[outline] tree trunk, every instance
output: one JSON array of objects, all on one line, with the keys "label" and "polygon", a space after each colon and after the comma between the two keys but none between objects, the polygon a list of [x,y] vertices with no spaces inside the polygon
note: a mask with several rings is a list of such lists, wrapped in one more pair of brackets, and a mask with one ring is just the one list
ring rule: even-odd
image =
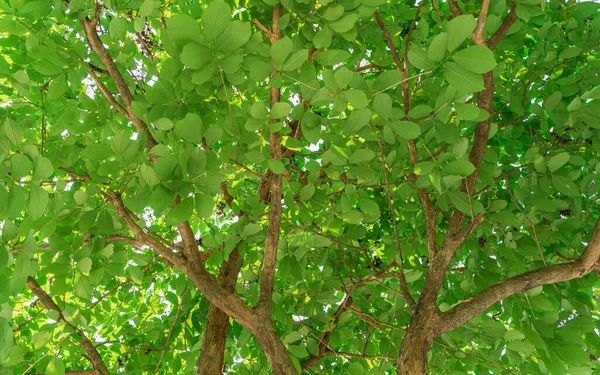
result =
[{"label": "tree trunk", "polygon": [[435,327],[437,327],[438,318],[437,307],[433,306],[432,308],[424,310],[417,309],[414,314],[406,334],[402,342],[399,355],[396,361],[397,369],[397,375],[428,375],[428,356],[431,349],[435,335]]},{"label": "tree trunk", "polygon": [[[197,375],[223,375],[225,345],[229,326],[229,315],[227,314],[211,303],[209,308],[206,327],[204,333],[200,357],[197,367]],[[230,255],[229,260],[223,264],[218,278],[219,284],[229,292],[233,294],[238,277],[239,272],[243,262],[243,258],[236,248]]]},{"label": "tree trunk", "polygon": [[274,375],[299,375],[299,373],[289,356],[287,348],[283,344],[275,331],[272,327],[271,322],[264,322],[262,328],[261,326],[255,334],[255,336],[262,348],[271,366],[271,370]]}]

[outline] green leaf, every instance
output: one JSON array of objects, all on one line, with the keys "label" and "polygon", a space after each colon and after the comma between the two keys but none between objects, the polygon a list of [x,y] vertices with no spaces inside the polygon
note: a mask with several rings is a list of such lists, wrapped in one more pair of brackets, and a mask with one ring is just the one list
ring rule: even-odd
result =
[{"label": "green leaf", "polygon": [[6,219],[3,221],[2,230],[2,239],[7,242],[17,238],[18,234],[18,227],[10,220]]},{"label": "green leaf", "polygon": [[38,350],[42,348],[48,344],[50,340],[50,333],[47,331],[38,331],[33,334],[32,339],[34,346],[35,349]]},{"label": "green leaf", "polygon": [[22,138],[22,132],[20,128],[16,122],[9,118],[6,118],[5,122],[4,123],[4,132],[12,144],[16,145],[20,145]]},{"label": "green leaf", "polygon": [[181,120],[176,122],[174,127],[176,133],[178,137],[182,138],[187,141],[197,144],[201,143],[202,137],[202,119],[197,115],[193,113],[187,113],[185,118]]},{"label": "green leaf", "polygon": [[410,64],[420,69],[430,70],[435,68],[434,62],[430,60],[427,56],[427,52],[425,50],[415,47],[409,49],[408,53],[408,57]]},{"label": "green leaf", "polygon": [[151,187],[155,185],[158,181],[158,179],[155,170],[150,166],[146,164],[142,164],[140,167],[139,171],[139,175],[141,179],[147,186]]},{"label": "green leaf", "polygon": [[390,117],[392,110],[392,99],[388,94],[382,93],[375,96],[373,100],[373,108],[376,113],[381,117],[386,120]]},{"label": "green leaf", "polygon": [[28,175],[30,170],[32,169],[32,164],[28,157],[22,154],[14,154],[11,158],[11,174],[14,179],[18,180]]},{"label": "green leaf", "polygon": [[437,62],[441,61],[444,57],[446,52],[446,48],[448,43],[448,33],[442,32],[435,36],[431,44],[428,49],[427,54],[427,58],[432,61]]},{"label": "green leaf", "polygon": [[35,159],[34,173],[33,176],[34,180],[42,180],[51,177],[54,171],[51,161],[47,158],[40,155],[38,155]]},{"label": "green leaf", "polygon": [[421,130],[419,125],[413,122],[409,121],[396,121],[390,125],[396,134],[398,136],[405,139],[415,139],[421,134]]},{"label": "green leaf", "polygon": [[483,46],[475,45],[461,50],[453,54],[452,58],[462,67],[472,72],[481,74],[486,73],[493,69],[496,64],[493,53],[489,48]]},{"label": "green leaf", "polygon": [[60,358],[55,356],[51,358],[47,365],[45,374],[48,375],[65,375],[65,367],[63,362]]},{"label": "green leaf", "polygon": [[454,18],[446,25],[446,27],[448,34],[448,41],[447,48],[449,52],[451,52],[461,45],[469,36],[475,29],[477,22],[473,16],[469,14],[461,15]]},{"label": "green leaf", "polygon": [[139,10],[138,15],[142,17],[146,17],[150,15],[153,12],[154,8],[154,0],[144,0]]},{"label": "green leaf", "polygon": [[460,103],[456,103],[455,106],[456,111],[458,116],[463,119],[466,120],[475,120],[479,117],[480,113],[480,109],[474,104],[470,103],[468,104]]},{"label": "green leaf", "polygon": [[328,6],[322,14],[322,17],[327,21],[334,21],[340,18],[344,12],[344,7],[340,4],[333,4]]},{"label": "green leaf", "polygon": [[566,363],[573,366],[584,366],[590,364],[590,358],[588,354],[584,350],[581,346],[567,344],[563,344],[556,348],[556,350],[560,358]]},{"label": "green leaf", "polygon": [[290,38],[286,36],[274,42],[271,47],[271,56],[276,66],[281,66],[285,60],[292,51],[293,47],[293,44]]},{"label": "green leaf", "polygon": [[49,197],[48,192],[39,186],[35,186],[31,188],[29,199],[29,214],[32,219],[35,220],[41,217],[44,213],[47,205],[49,201]]},{"label": "green leaf", "polygon": [[343,33],[350,30],[354,25],[359,18],[358,14],[350,13],[334,21],[328,23],[328,25],[335,31],[339,33]]},{"label": "green leaf", "polygon": [[345,61],[350,58],[350,54],[346,51],[342,50],[333,49],[331,50],[327,50],[316,55],[315,59],[318,63],[322,65],[329,66],[341,63]]},{"label": "green leaf", "polygon": [[282,162],[278,160],[274,159],[269,159],[268,162],[268,167],[273,173],[278,174],[282,174],[285,170],[285,168]]},{"label": "green leaf", "polygon": [[184,47],[180,55],[181,61],[186,65],[192,69],[198,69],[202,68],[213,58],[211,50],[199,44],[195,43],[187,43]]},{"label": "green leaf", "polygon": [[228,24],[226,29],[217,39],[215,43],[215,47],[217,50],[225,52],[232,51],[243,46],[250,38],[251,34],[251,28],[249,22],[233,21]]},{"label": "green leaf", "polygon": [[346,121],[348,124],[348,133],[353,134],[359,131],[363,127],[368,124],[372,116],[371,112],[367,107],[362,109],[354,110],[347,119]]},{"label": "green leaf", "polygon": [[574,181],[566,177],[558,175],[552,175],[552,181],[554,186],[559,192],[568,196],[576,197],[580,195],[578,187]]},{"label": "green leaf", "polygon": [[83,157],[92,160],[102,160],[107,159],[113,156],[114,152],[109,146],[101,144],[93,144],[86,147],[80,154]]},{"label": "green leaf", "polygon": [[285,102],[278,102],[273,105],[273,106],[270,113],[271,118],[276,119],[287,117],[291,109],[291,105],[289,103]]},{"label": "green leaf", "polygon": [[166,118],[160,118],[160,119],[153,121],[153,123],[158,129],[167,131],[168,130],[172,129],[174,126],[173,122],[170,119]]},{"label": "green leaf", "polygon": [[479,74],[466,70],[456,63],[451,62],[444,65],[444,76],[451,86],[464,93],[475,93],[484,90],[484,82],[482,76]]},{"label": "green leaf", "polygon": [[92,259],[89,257],[85,257],[83,258],[77,262],[77,268],[83,273],[87,275],[91,271],[92,265]]},{"label": "green leaf", "polygon": [[231,11],[228,4],[222,0],[213,0],[203,12],[201,20],[203,28],[204,34],[208,40],[215,39],[224,32],[231,18]]},{"label": "green leaf", "polygon": [[349,103],[356,109],[360,109],[366,107],[368,104],[368,100],[366,95],[363,91],[354,89],[352,89],[344,91],[344,94]]},{"label": "green leaf", "polygon": [[366,149],[358,149],[350,156],[349,161],[352,164],[363,164],[367,163],[372,160],[375,156],[375,154],[372,150]]},{"label": "green leaf", "polygon": [[569,160],[570,156],[567,152],[563,152],[550,158],[547,164],[548,169],[552,173],[556,171],[566,164]]},{"label": "green leaf", "polygon": [[299,68],[307,61],[308,57],[308,49],[300,49],[292,54],[281,66],[280,69],[282,71],[291,71],[295,70]]},{"label": "green leaf", "polygon": [[468,196],[465,192],[459,191],[448,191],[447,194],[452,204],[456,209],[464,214],[469,215],[471,214],[471,204]]},{"label": "green leaf", "polygon": [[176,206],[172,208],[165,218],[167,224],[172,225],[177,225],[186,221],[190,218],[193,212],[194,207],[194,203],[191,198],[186,198],[176,205]]},{"label": "green leaf", "polygon": [[209,218],[213,214],[215,202],[213,196],[208,194],[196,193],[194,197],[195,203],[196,212],[199,217],[204,218]]},{"label": "green leaf", "polygon": [[124,18],[120,17],[114,17],[111,21],[109,25],[109,33],[111,37],[117,40],[121,40],[125,38],[127,30],[127,22]]},{"label": "green leaf", "polygon": [[447,165],[442,168],[442,175],[457,175],[465,177],[468,176],[474,172],[475,168],[471,162],[464,160],[457,160],[447,164]]}]

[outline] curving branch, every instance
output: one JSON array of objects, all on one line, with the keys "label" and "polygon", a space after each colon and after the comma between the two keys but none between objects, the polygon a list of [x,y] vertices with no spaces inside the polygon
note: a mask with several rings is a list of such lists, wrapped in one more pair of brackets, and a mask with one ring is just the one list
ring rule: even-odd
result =
[{"label": "curving branch", "polygon": [[81,329],[68,321],[65,317],[62,311],[54,301],[41,287],[36,280],[29,276],[26,283],[27,287],[33,292],[46,309],[56,311],[59,315],[59,320],[64,321],[67,325],[81,336],[81,347],[86,352],[88,360],[90,361],[94,369],[93,373],[97,375],[110,375],[110,372],[97,350],[95,346],[87,337]]},{"label": "curving branch", "polygon": [[439,335],[448,332],[462,325],[494,304],[510,296],[527,291],[542,285],[558,283],[582,277],[593,271],[600,270],[600,219],[596,224],[594,231],[588,245],[579,259],[566,263],[546,267],[519,275],[498,283],[462,302],[450,310],[441,314],[440,318],[443,323],[440,327]]}]

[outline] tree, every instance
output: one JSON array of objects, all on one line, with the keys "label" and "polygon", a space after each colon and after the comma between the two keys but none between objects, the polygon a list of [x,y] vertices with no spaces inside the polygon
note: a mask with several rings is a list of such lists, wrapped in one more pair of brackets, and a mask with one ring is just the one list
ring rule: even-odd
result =
[{"label": "tree", "polygon": [[600,122],[599,4],[569,0],[386,2],[382,0],[286,0],[193,2],[0,0],[0,84],[2,130],[0,134],[0,218],[2,222],[0,256],[0,373],[91,374],[292,374],[598,374],[600,350],[598,295],[600,264],[599,184]]}]

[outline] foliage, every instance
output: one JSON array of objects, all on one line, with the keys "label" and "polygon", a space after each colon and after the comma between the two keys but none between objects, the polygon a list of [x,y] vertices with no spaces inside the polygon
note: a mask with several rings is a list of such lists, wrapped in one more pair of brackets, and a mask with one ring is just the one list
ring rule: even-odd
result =
[{"label": "foliage", "polygon": [[[426,347],[430,374],[597,374],[600,349],[598,302],[600,238],[595,228],[598,217],[600,132],[600,17],[598,3],[557,0],[390,2],[379,0],[213,0],[209,2],[0,0],[0,223],[0,374],[40,373],[57,374],[78,370],[136,373],[192,374],[210,341],[202,342],[211,303],[232,316],[223,349],[215,346],[230,374],[306,373],[355,374],[423,374],[420,368],[404,369],[413,348]],[[98,363],[84,340],[89,339],[101,359]]]}]

